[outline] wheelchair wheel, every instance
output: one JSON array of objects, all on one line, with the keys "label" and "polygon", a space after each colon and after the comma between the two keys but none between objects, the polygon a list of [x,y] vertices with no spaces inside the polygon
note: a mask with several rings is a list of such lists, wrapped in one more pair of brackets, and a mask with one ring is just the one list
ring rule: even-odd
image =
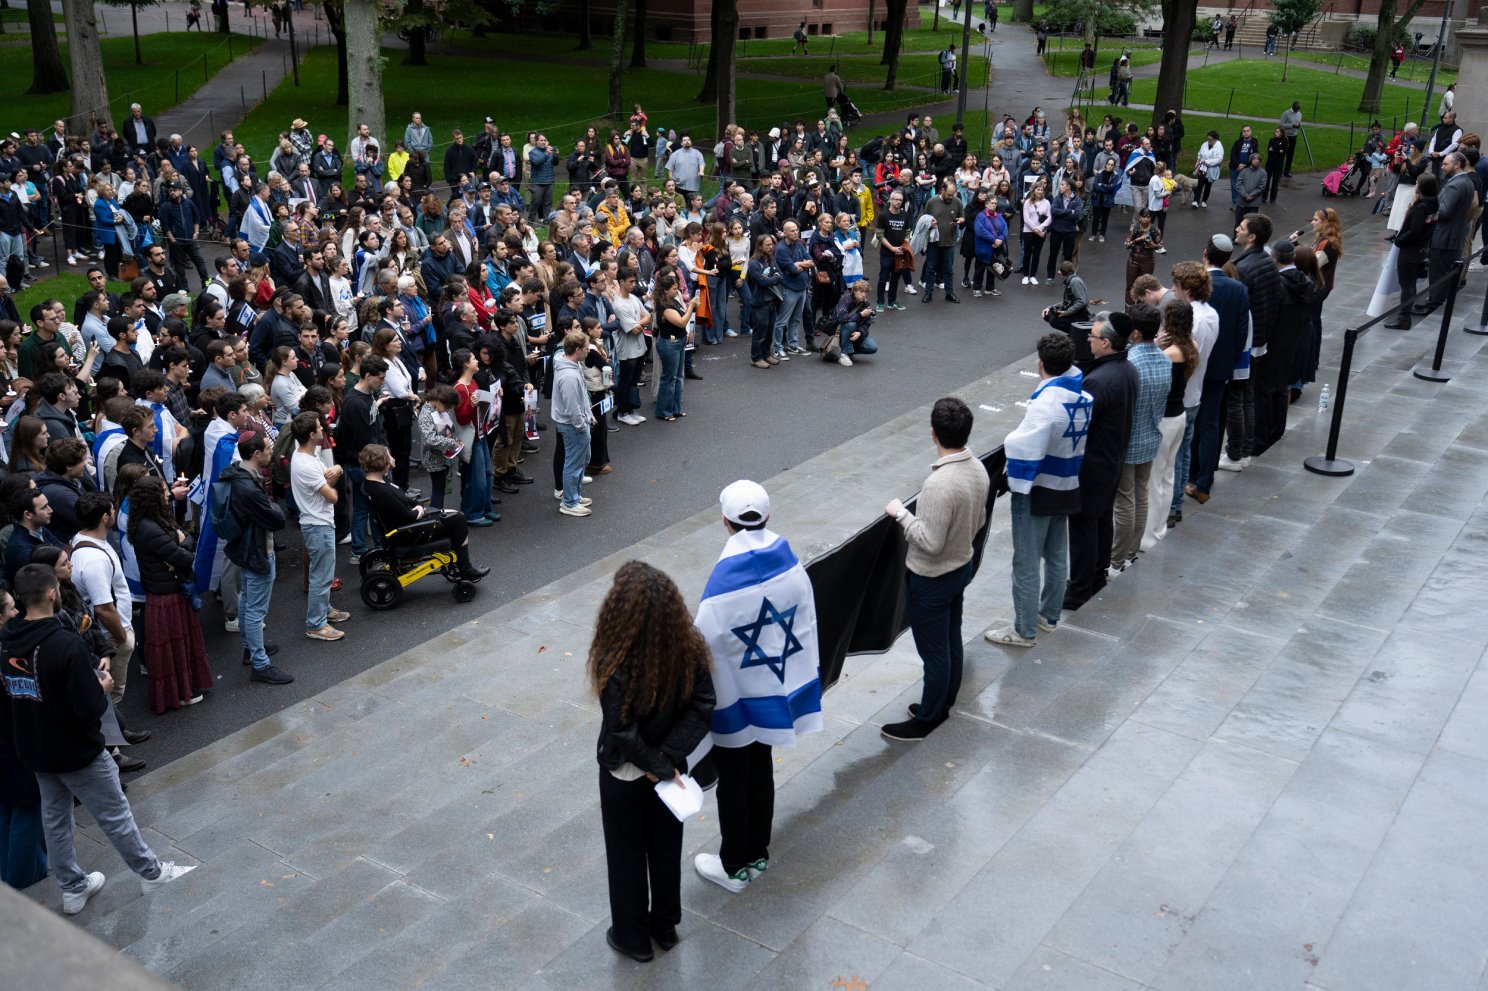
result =
[{"label": "wheelchair wheel", "polygon": [[399,605],[403,596],[403,588],[395,576],[386,571],[380,571],[369,575],[363,580],[360,591],[364,603],[373,610],[382,611],[393,609]]},{"label": "wheelchair wheel", "polygon": [[466,581],[458,581],[453,588],[453,595],[456,601],[460,603],[467,603],[473,600],[476,596],[477,591],[476,587],[473,583]]},{"label": "wheelchair wheel", "polygon": [[376,571],[389,570],[391,565],[391,558],[386,548],[378,548],[369,551],[361,557],[359,564],[360,575],[364,578]]}]

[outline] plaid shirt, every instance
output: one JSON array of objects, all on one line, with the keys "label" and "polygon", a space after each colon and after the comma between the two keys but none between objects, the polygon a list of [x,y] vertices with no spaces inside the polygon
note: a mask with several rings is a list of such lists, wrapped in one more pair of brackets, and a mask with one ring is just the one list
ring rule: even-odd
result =
[{"label": "plaid shirt", "polygon": [[1157,455],[1161,442],[1159,424],[1163,416],[1167,396],[1172,384],[1172,362],[1155,343],[1144,342],[1130,346],[1127,350],[1128,364],[1137,371],[1138,387],[1131,435],[1124,463],[1135,465],[1153,461]]}]

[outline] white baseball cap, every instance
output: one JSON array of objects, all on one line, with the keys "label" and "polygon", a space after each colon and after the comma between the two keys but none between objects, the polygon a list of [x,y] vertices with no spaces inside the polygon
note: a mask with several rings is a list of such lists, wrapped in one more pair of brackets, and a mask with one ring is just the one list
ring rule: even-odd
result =
[{"label": "white baseball cap", "polygon": [[770,516],[770,504],[768,494],[763,486],[751,480],[739,480],[732,483],[721,491],[720,500],[723,516],[731,522],[744,526],[752,526],[765,521]]}]

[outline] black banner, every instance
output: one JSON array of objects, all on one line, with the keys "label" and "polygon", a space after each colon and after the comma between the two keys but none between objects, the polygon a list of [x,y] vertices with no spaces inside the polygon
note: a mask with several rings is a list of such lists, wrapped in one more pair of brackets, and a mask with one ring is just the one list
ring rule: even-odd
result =
[{"label": "black banner", "polygon": [[[848,654],[885,653],[907,628],[905,567],[906,541],[902,527],[887,515],[882,515],[840,546],[812,561],[806,568],[813,585],[817,617],[821,683],[824,690],[837,682]],[[1003,491],[1006,457],[1001,445],[980,458],[991,480],[986,510],[986,521],[974,540],[973,570],[978,571],[996,499]],[[912,512],[919,494],[904,503]]]}]

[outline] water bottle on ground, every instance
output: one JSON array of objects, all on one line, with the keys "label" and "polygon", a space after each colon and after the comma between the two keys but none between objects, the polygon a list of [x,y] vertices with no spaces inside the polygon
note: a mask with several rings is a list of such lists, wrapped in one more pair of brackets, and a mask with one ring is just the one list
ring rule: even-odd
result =
[{"label": "water bottle on ground", "polygon": [[1318,413],[1323,413],[1327,411],[1329,407],[1330,397],[1329,389],[1328,385],[1324,384],[1319,395],[1318,408]]}]

